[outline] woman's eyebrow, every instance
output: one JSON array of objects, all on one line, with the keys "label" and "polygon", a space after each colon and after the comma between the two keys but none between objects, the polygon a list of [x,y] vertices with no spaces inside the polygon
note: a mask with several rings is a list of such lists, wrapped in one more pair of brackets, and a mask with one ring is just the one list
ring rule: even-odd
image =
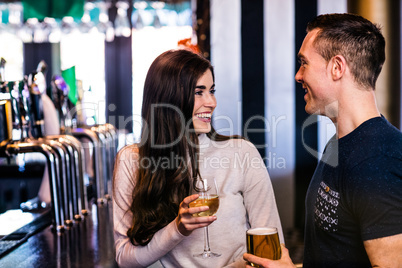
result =
[{"label": "woman's eyebrow", "polygon": [[[204,85],[199,85],[194,88],[198,89],[206,89],[206,86]],[[214,83],[211,87],[211,89],[215,87],[215,85]]]}]

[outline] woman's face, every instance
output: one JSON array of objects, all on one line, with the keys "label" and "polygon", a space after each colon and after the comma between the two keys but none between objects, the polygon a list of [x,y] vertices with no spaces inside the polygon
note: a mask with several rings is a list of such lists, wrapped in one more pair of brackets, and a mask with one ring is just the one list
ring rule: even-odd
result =
[{"label": "woman's face", "polygon": [[194,106],[193,115],[193,123],[196,134],[209,133],[211,129],[211,122],[212,114],[217,104],[215,96],[215,86],[212,74],[209,68],[200,78],[197,82],[195,90]]}]

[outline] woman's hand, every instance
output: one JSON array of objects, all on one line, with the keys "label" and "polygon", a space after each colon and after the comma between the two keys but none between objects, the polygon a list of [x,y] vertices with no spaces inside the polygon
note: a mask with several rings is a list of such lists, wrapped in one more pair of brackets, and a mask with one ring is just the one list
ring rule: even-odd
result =
[{"label": "woman's hand", "polygon": [[[243,256],[244,260],[260,265],[260,267],[267,268],[292,268],[296,267],[293,263],[289,255],[289,251],[288,250],[284,245],[285,244],[281,244],[282,255],[280,260],[272,260],[258,257],[254,255],[246,253],[245,252]],[[252,266],[248,264],[245,266],[248,268],[252,268]]]},{"label": "woman's hand", "polygon": [[208,206],[194,207],[190,208],[189,205],[191,202],[196,200],[199,196],[198,194],[194,194],[185,198],[180,204],[179,208],[179,212],[177,217],[176,222],[179,232],[184,235],[187,236],[191,234],[193,230],[200,228],[205,227],[209,225],[217,219],[215,215],[214,216],[198,217],[193,217],[193,214],[199,212],[206,211],[210,208]]}]

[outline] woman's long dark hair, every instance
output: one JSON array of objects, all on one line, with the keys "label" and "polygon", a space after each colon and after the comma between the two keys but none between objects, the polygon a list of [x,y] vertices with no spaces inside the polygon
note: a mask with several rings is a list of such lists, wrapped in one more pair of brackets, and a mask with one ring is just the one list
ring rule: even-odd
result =
[{"label": "woman's long dark hair", "polygon": [[[192,118],[196,84],[200,77],[209,69],[214,77],[213,69],[209,61],[197,54],[186,50],[172,50],[163,53],[155,59],[150,67],[145,81],[142,108],[143,125],[141,139],[139,147],[139,165],[135,187],[133,193],[133,201],[130,209],[133,215],[133,223],[127,234],[134,245],[147,245],[157,231],[163,228],[177,216],[180,202],[191,193],[195,183],[195,178],[200,177],[197,159],[198,151],[198,135],[193,131]],[[213,127],[208,136],[217,141],[226,140],[230,138],[216,133]]]}]

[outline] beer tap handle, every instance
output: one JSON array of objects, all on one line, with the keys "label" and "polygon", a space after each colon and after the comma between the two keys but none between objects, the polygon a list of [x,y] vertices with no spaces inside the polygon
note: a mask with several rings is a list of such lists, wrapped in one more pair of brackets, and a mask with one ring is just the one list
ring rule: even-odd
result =
[{"label": "beer tap handle", "polygon": [[11,100],[12,114],[12,139],[15,140],[21,140],[22,138],[22,114],[20,109],[20,105],[21,97],[18,86],[18,82],[10,82],[9,81],[8,86],[10,93]]},{"label": "beer tap handle", "polygon": [[69,87],[62,76],[58,75],[54,75],[52,81],[52,89],[54,98],[54,102],[59,115],[60,124],[61,132],[65,134],[66,130],[71,128],[71,119],[70,121],[68,117],[69,107],[69,103],[68,96],[70,89]]},{"label": "beer tap handle", "polygon": [[1,58],[0,61],[0,83],[2,83],[6,81],[5,78],[5,68],[6,60],[3,58]]},{"label": "beer tap handle", "polygon": [[32,124],[32,133],[35,138],[43,137],[44,133],[44,124],[43,105],[41,97],[41,94],[45,92],[46,88],[46,82],[44,76],[42,72],[32,72],[28,77],[28,84],[30,95],[31,103],[30,107],[32,118],[31,116]]},{"label": "beer tap handle", "polygon": [[32,132],[32,122],[31,118],[32,118],[30,107],[31,107],[31,103],[29,90],[27,84],[27,76],[26,78],[25,76],[24,81],[20,81],[19,85],[20,95],[20,108],[22,120],[22,133],[21,140],[24,140],[33,137]]},{"label": "beer tap handle", "polygon": [[38,65],[37,68],[36,72],[37,71],[38,72],[42,72],[45,76],[48,68],[48,67],[45,61],[43,60],[41,60]]}]

